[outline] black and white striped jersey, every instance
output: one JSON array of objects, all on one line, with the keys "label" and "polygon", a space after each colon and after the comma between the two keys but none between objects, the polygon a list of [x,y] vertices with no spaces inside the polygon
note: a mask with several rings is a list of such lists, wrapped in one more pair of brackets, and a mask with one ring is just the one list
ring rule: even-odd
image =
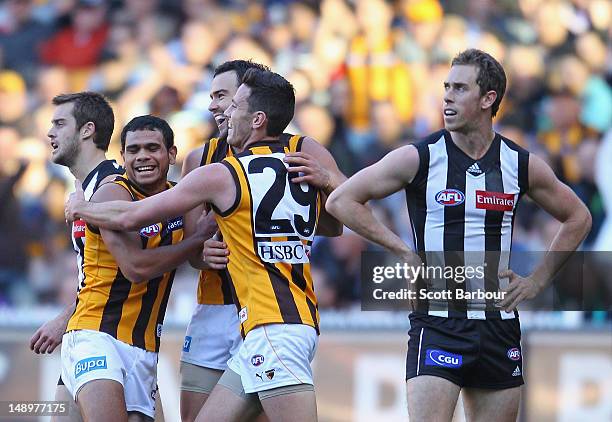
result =
[{"label": "black and white striped jersey", "polygon": [[[500,270],[508,267],[515,213],[519,200],[528,188],[528,167],[529,153],[510,140],[496,133],[490,148],[482,158],[475,160],[466,155],[453,141],[448,131],[441,130],[414,144],[419,153],[420,163],[416,176],[406,188],[407,204],[413,232],[415,250],[426,255],[426,266],[436,266],[483,265],[484,273],[459,283],[452,279],[430,277],[426,283],[427,290],[435,291],[450,290],[497,292],[508,284],[506,279],[500,281],[497,275]],[[436,316],[475,319],[512,319],[518,314],[501,311],[494,306],[494,300],[468,298],[457,299],[453,296],[453,300],[441,300],[435,299],[419,302],[419,311]]]},{"label": "black and white striped jersey", "polygon": [[[114,160],[104,160],[89,173],[82,183],[82,188],[84,192],[85,200],[89,201],[92,196],[99,187],[101,182],[110,175],[120,175],[124,174],[124,169]],[[77,254],[77,265],[79,273],[79,279],[78,290],[82,289],[84,280],[83,267],[83,262],[85,246],[85,238],[86,224],[83,220],[79,219],[73,222],[71,235],[73,247]]]}]

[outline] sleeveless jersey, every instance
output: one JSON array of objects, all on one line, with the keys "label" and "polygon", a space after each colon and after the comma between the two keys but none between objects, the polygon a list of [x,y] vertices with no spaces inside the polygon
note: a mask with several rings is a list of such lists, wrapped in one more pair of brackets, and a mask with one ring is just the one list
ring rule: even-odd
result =
[{"label": "sleeveless jersey", "polygon": [[[123,342],[149,351],[158,352],[163,321],[174,276],[175,269],[145,282],[133,283],[123,275],[115,259],[108,250],[98,229],[86,224],[86,238],[84,258],[84,282],[76,300],[76,308],[68,323],[67,330],[89,329],[104,332]],[[139,232],[143,250],[175,244],[183,239],[183,223],[182,216],[142,228]],[[134,200],[141,200],[147,196],[130,181],[122,177],[117,177],[114,182],[127,190]],[[167,182],[167,188],[173,187],[173,183]]]},{"label": "sleeveless jersey", "polygon": [[[507,319],[517,317],[517,313],[508,313],[495,307],[495,299],[478,299],[474,292],[496,292],[508,286],[508,279],[499,279],[497,275],[500,270],[508,268],[514,218],[519,201],[528,188],[528,169],[529,153],[510,140],[496,133],[490,148],[481,159],[475,160],[466,155],[453,141],[448,131],[441,130],[416,143],[420,161],[419,169],[413,180],[406,188],[407,204],[413,232],[415,249],[425,257],[424,265],[457,267],[463,265],[473,267],[471,277],[459,282],[457,278],[430,277],[426,287],[430,291],[461,291],[469,294],[454,295],[452,300],[420,300],[418,311],[436,316],[475,319]],[[416,289],[425,288],[423,284]]]},{"label": "sleeveless jersey", "polygon": [[[227,269],[218,271],[216,270],[204,270],[200,271],[197,295],[198,304],[215,305],[226,305],[234,303],[231,289],[232,289]],[[234,156],[233,152],[226,140],[221,140],[217,138],[211,138],[204,146],[200,166],[221,162],[224,158]],[[279,139],[282,144],[288,146],[290,152],[295,152],[300,136],[288,134],[282,134]]]},{"label": "sleeveless jersey", "polygon": [[[232,254],[228,266],[228,274],[233,287],[234,301],[238,310],[243,338],[254,327],[271,323],[293,323],[311,325],[318,331],[319,317],[309,261],[311,245],[314,237],[322,204],[319,190],[305,183],[297,184],[290,182],[294,176],[287,172],[287,164],[282,160],[291,147],[280,142],[259,142],[251,146],[245,151],[222,161],[232,174],[236,187],[236,200],[229,210],[222,213],[215,209],[217,223]],[[296,151],[300,151],[303,138],[293,137],[289,143]]]},{"label": "sleeveless jersey", "polygon": [[[104,160],[86,176],[82,183],[82,188],[84,192],[85,200],[89,201],[91,197],[99,187],[102,180],[111,175],[124,175],[124,169],[117,164],[115,160]],[[81,289],[84,280],[83,265],[83,260],[85,245],[85,231],[86,225],[83,220],[79,219],[73,222],[71,236],[73,247],[77,255],[77,266],[79,273],[79,283],[77,287],[77,291]]]}]

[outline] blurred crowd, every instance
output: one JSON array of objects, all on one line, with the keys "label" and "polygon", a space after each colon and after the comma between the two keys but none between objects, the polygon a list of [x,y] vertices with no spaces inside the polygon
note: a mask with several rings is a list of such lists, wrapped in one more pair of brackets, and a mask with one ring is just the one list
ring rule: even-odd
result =
[{"label": "blurred crowd", "polygon": [[[113,102],[117,126],[109,155],[118,159],[120,127],[134,116],[149,113],[167,119],[175,132],[179,155],[170,179],[178,180],[183,157],[215,132],[216,127],[207,109],[213,69],[224,61],[241,58],[264,63],[291,81],[296,88],[296,117],[287,131],[311,136],[330,149],[347,176],[380,159],[385,153],[442,127],[441,111],[444,79],[453,55],[470,46],[488,51],[504,65],[509,84],[494,128],[548,161],[560,179],[569,184],[589,206],[595,224],[583,248],[612,250],[612,222],[602,231],[612,198],[609,164],[612,139],[612,24],[612,4],[607,0],[330,0],[312,1],[180,0],[3,0],[0,9],[0,305],[64,304],[73,296],[76,285],[75,259],[62,211],[66,192],[72,190],[73,178],[64,167],[50,164],[47,134],[53,108],[50,101],[56,94],[91,89],[105,94]],[[313,269],[321,308],[354,306],[360,298],[360,253],[373,247],[349,230],[340,238],[316,240],[313,256]],[[558,224],[525,200],[516,219],[513,246],[522,250],[546,250]],[[402,193],[372,205],[380,217],[409,242],[411,232]],[[195,296],[196,278],[185,268],[176,282],[178,302]]]}]

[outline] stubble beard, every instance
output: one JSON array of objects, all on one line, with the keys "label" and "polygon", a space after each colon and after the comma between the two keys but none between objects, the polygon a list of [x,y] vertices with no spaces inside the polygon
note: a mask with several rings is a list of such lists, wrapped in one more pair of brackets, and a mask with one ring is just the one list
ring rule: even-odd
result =
[{"label": "stubble beard", "polygon": [[71,168],[76,162],[79,155],[81,151],[81,147],[80,143],[77,138],[77,135],[74,136],[66,146],[64,151],[63,151],[52,161],[56,164],[64,166]]}]

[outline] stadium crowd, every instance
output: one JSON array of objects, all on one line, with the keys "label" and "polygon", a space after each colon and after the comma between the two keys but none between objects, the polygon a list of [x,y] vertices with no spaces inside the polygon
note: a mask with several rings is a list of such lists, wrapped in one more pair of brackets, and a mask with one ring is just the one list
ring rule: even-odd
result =
[{"label": "stadium crowd", "polygon": [[[171,0],[4,0],[0,9],[0,306],[67,303],[76,286],[76,267],[63,212],[66,192],[73,190],[73,178],[66,168],[50,164],[47,134],[52,114],[51,98],[60,93],[88,90],[104,93],[113,103],[117,123],[110,155],[120,161],[118,136],[122,126],[134,116],[150,113],[168,120],[176,135],[179,159],[169,178],[178,180],[183,159],[190,150],[215,135],[216,125],[207,109],[213,68],[226,60],[248,58],[267,65],[290,80],[296,88],[296,116],[289,131],[310,135],[331,150],[343,172],[349,176],[399,146],[441,128],[442,83],[453,55],[467,47],[478,47],[501,60],[510,82],[495,123],[496,130],[547,160],[588,206],[593,217],[593,230],[583,245],[586,250],[612,250],[612,231],[600,231],[612,203],[609,162],[612,145],[612,5],[607,0],[395,0],[247,1]],[[313,274],[321,308],[353,306],[359,301],[360,253],[372,247],[347,229],[342,237],[317,239],[313,254]],[[545,250],[558,224],[526,202],[519,209],[513,245],[520,250]],[[412,236],[402,193],[373,205],[395,231],[407,240]],[[196,276],[185,268],[175,282],[173,313],[182,298],[195,297]]]}]

